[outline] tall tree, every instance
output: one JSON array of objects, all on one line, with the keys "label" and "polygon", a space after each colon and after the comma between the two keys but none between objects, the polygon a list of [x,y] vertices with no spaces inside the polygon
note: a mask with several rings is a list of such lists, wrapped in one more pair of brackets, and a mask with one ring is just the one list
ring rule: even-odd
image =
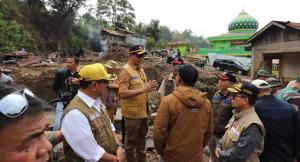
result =
[{"label": "tall tree", "polygon": [[75,17],[77,10],[84,4],[86,0],[48,0],[47,3],[51,8],[52,16],[53,20],[52,22],[55,27],[51,29],[53,29],[56,36],[58,40],[57,45],[57,49],[60,54],[63,52],[63,49],[68,49],[68,42],[67,44],[70,34],[71,28],[73,24],[73,21]]},{"label": "tall tree", "polygon": [[97,16],[103,23],[101,24],[109,24],[110,26],[131,30],[133,27],[135,23],[135,17],[134,10],[132,6],[128,1],[129,0],[98,0],[97,7]]},{"label": "tall tree", "polygon": [[161,39],[160,39],[162,43],[164,43],[171,42],[172,40],[172,33],[168,27],[166,26],[160,26],[159,28]]},{"label": "tall tree", "polygon": [[156,42],[158,42],[160,38],[160,31],[159,29],[160,25],[160,21],[158,20],[151,20],[151,21],[149,25],[146,30],[148,35],[148,36],[153,37]]}]

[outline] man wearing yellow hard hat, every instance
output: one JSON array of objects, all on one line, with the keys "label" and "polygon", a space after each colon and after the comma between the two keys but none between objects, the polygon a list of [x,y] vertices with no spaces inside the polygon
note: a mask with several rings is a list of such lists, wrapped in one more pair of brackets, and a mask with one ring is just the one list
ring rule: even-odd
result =
[{"label": "man wearing yellow hard hat", "polygon": [[79,72],[79,82],[80,88],[77,95],[72,100],[64,111],[62,119],[62,125],[61,129],[65,139],[63,142],[66,161],[122,161],[124,151],[122,145],[115,137],[115,128],[111,122],[103,104],[100,98],[103,94],[109,81],[110,76],[107,72],[102,64],[91,64],[83,67]]},{"label": "man wearing yellow hard hat", "polygon": [[146,162],[146,153],[145,149],[146,137],[148,130],[148,121],[147,119],[148,115],[147,96],[147,92],[149,92],[156,89],[157,84],[158,83],[154,80],[147,81],[147,79],[143,69],[141,66],[141,62],[146,53],[144,47],[140,45],[136,45],[131,47],[129,51],[128,62],[122,69],[120,73],[119,80],[120,81],[119,88],[120,102],[122,110],[122,115],[124,119],[125,123],[125,142],[126,158],[127,162]]}]

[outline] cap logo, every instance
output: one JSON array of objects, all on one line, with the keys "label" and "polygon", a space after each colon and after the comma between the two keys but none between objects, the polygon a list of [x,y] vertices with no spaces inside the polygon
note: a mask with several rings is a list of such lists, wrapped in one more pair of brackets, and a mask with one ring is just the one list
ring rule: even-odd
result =
[{"label": "cap logo", "polygon": [[144,50],[142,46],[139,46],[139,49],[134,51],[130,51],[129,54],[136,53],[140,52]]},{"label": "cap logo", "polygon": [[245,89],[242,90],[242,91],[251,95],[253,95],[253,92],[249,90]]}]

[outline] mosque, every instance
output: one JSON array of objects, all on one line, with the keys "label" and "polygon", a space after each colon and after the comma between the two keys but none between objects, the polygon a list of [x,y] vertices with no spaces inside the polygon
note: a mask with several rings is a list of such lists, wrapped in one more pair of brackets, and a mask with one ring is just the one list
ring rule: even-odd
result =
[{"label": "mosque", "polygon": [[243,10],[240,14],[229,23],[228,28],[228,33],[215,36],[209,37],[208,38],[212,46],[212,48],[200,48],[198,52],[201,56],[208,56],[209,53],[217,54],[221,54],[233,56],[246,56],[251,57],[251,56],[253,52],[251,51],[250,44],[246,43],[246,39],[247,40],[257,31],[259,23],[256,19],[249,15]]}]

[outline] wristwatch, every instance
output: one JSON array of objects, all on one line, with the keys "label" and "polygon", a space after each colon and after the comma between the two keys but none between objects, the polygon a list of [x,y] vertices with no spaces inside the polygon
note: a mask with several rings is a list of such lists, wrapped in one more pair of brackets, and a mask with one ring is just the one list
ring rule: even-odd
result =
[{"label": "wristwatch", "polygon": [[124,148],[123,144],[122,143],[118,143],[117,146],[118,147]]}]

